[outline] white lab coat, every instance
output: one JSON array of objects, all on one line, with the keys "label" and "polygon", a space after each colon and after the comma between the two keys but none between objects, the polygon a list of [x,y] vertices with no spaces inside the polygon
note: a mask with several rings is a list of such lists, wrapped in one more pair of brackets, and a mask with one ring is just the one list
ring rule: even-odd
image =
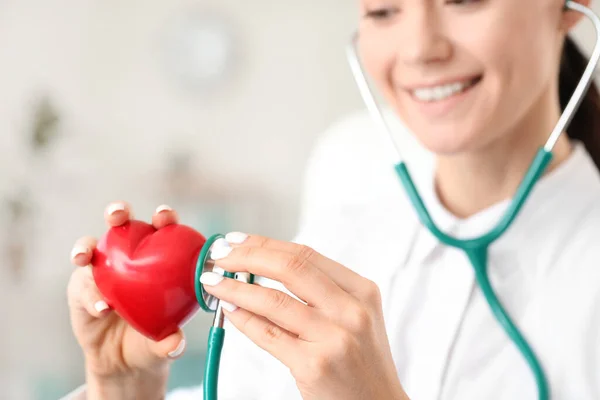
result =
[{"label": "white lab coat", "polygon": [[[320,141],[309,164],[306,179],[301,229],[295,241],[306,244],[376,282],[381,290],[388,334],[399,378],[412,400],[536,399],[537,391],[530,371],[520,355],[496,322],[476,285],[470,263],[460,251],[440,245],[419,222],[394,173],[386,151],[367,115],[359,113],[336,124]],[[490,248],[489,263],[490,277],[499,297],[539,356],[549,379],[553,400],[600,400],[600,189],[600,176],[583,147],[578,143],[572,157],[538,184],[514,225]],[[288,369],[228,325],[220,372],[219,399],[293,400],[301,398]],[[392,118],[403,153],[431,214],[443,230],[465,238],[484,232],[497,221],[508,203],[504,202],[465,220],[458,220],[444,210],[433,192],[433,159]],[[169,394],[168,400],[202,399],[202,390],[198,387],[178,390]],[[276,282],[261,280],[262,284],[281,288]]]}]

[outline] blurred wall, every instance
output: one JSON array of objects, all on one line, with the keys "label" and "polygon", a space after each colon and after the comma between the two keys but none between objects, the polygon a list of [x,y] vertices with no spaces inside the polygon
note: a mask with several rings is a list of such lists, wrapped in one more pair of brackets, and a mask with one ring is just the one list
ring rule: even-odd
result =
[{"label": "blurred wall", "polygon": [[[237,229],[290,239],[296,227],[299,188],[304,164],[315,139],[332,121],[350,111],[362,107],[344,59],[344,47],[356,21],[355,1],[323,0],[316,2],[289,1],[79,0],[5,0],[0,2],[0,297],[0,399],[51,399],[83,381],[82,361],[68,324],[65,289],[71,267],[68,258],[74,240],[83,234],[100,235],[104,230],[102,210],[110,200],[123,199],[133,203],[138,219],[148,219],[156,206],[166,202],[180,211],[184,222],[208,233]],[[200,314],[187,328],[193,367],[199,368],[208,317]],[[586,49],[591,50],[595,36],[586,22],[576,33]],[[201,69],[207,65],[228,71],[222,76]]]}]

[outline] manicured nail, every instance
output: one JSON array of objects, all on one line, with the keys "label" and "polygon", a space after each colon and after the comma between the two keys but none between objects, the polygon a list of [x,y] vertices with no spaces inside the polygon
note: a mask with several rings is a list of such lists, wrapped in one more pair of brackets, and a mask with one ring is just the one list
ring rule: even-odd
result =
[{"label": "manicured nail", "polygon": [[248,235],[244,233],[240,232],[231,232],[226,234],[225,239],[228,242],[234,244],[240,244],[244,242],[248,237]]},{"label": "manicured nail", "polygon": [[225,301],[221,301],[221,306],[226,310],[230,312],[234,312],[238,307],[235,305]]},{"label": "manicured nail", "polygon": [[176,348],[172,351],[168,353],[168,356],[171,358],[176,358],[182,354],[185,348],[186,344],[186,343],[185,339],[182,339]]},{"label": "manicured nail", "polygon": [[232,248],[226,240],[221,238],[216,240],[213,245],[211,249],[211,259],[216,260],[224,258],[228,256],[232,252]]},{"label": "manicured nail", "polygon": [[205,285],[211,286],[215,286],[221,282],[224,278],[225,277],[217,273],[211,272],[206,272],[202,274],[200,278],[200,282]]},{"label": "manicured nail", "polygon": [[124,211],[125,209],[125,205],[122,203],[113,203],[108,206],[107,211],[108,215],[113,215],[115,212],[120,211]]},{"label": "manicured nail", "polygon": [[101,300],[99,301],[97,301],[94,305],[95,310],[100,313],[105,310],[109,308],[108,304],[105,301]]},{"label": "manicured nail", "polygon": [[172,211],[172,208],[170,206],[166,205],[161,205],[156,209],[155,213],[158,214],[163,211]]},{"label": "manicured nail", "polygon": [[83,255],[88,253],[87,252],[89,251],[89,248],[82,246],[75,246],[72,250],[71,255],[71,259],[73,259],[79,255]]}]

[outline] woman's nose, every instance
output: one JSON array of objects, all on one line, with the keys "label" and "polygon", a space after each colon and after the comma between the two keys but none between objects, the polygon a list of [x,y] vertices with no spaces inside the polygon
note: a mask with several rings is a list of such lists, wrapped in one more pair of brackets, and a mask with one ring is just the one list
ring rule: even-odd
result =
[{"label": "woman's nose", "polygon": [[402,32],[403,37],[398,46],[398,58],[408,64],[427,64],[446,61],[451,57],[452,49],[450,41],[446,35],[442,24],[435,11],[428,10],[424,8],[418,11],[414,11],[415,15],[411,18],[405,18],[406,23]]}]

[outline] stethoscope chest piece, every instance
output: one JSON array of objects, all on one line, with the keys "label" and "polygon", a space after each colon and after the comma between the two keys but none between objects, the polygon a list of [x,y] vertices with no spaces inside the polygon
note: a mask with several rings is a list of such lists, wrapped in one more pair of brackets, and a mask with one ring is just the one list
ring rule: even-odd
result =
[{"label": "stethoscope chest piece", "polygon": [[[200,280],[200,276],[205,272],[214,272],[217,267],[214,260],[210,258],[211,252],[215,244],[219,240],[224,240],[225,236],[221,234],[215,234],[207,239],[200,252],[197,260],[194,280],[195,284],[195,293],[197,301],[201,308],[207,312],[216,312],[218,305],[219,299],[206,292]],[[254,284],[254,275],[247,273],[240,274],[240,280],[246,283]],[[236,278],[235,274],[226,271],[222,274],[228,278]]]},{"label": "stethoscope chest piece", "polygon": [[[201,250],[197,260],[195,275],[195,290],[197,301],[202,309],[207,312],[216,312],[219,300],[204,290],[204,288],[200,280],[200,276],[205,272],[213,272],[216,267],[215,261],[210,258],[211,251],[216,241],[220,239],[224,239],[224,235],[220,234],[215,234],[208,238]],[[224,276],[231,278],[233,278],[233,274],[225,271]]]}]

